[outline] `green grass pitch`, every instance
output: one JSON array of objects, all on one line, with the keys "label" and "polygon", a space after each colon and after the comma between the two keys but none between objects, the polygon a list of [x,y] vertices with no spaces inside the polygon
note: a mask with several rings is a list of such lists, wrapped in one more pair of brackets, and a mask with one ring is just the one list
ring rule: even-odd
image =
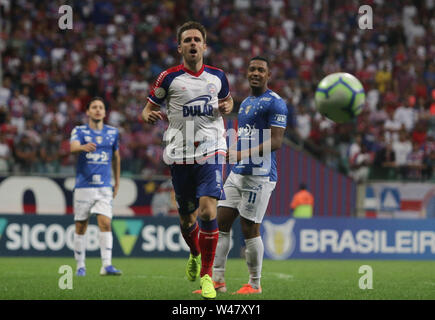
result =
[{"label": "green grass pitch", "polygon": [[[230,259],[227,264],[226,280],[229,293],[218,293],[217,300],[350,300],[431,300],[435,299],[435,261],[319,260],[291,260],[281,261],[265,260],[263,264],[262,285],[263,291],[261,295],[240,296],[231,294],[248,281],[248,274],[245,259]],[[53,300],[178,300],[201,300],[200,296],[191,292],[199,288],[199,281],[189,283],[184,274],[187,259],[166,258],[113,258],[113,264],[124,272],[121,277],[103,277],[99,275],[100,258],[87,258],[87,276],[82,278],[72,276],[73,289],[59,289],[59,280],[62,274],[58,273],[60,266],[69,264],[75,272],[75,261],[71,258],[1,257],[0,262],[0,300],[7,300]],[[361,265],[370,265],[373,271],[373,289],[359,289],[359,278],[364,275],[358,272]]]}]

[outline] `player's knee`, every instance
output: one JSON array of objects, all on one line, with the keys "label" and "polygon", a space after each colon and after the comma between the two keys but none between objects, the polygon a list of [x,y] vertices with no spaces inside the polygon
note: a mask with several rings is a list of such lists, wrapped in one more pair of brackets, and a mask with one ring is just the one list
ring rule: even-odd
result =
[{"label": "player's knee", "polygon": [[249,239],[254,238],[260,236],[260,224],[256,223],[253,221],[248,220],[242,217],[241,220],[241,227],[243,235],[246,238],[244,239]]},{"label": "player's knee", "polygon": [[226,232],[230,232],[234,219],[232,219],[226,215],[223,215],[218,213],[217,217],[218,227],[220,231]]},{"label": "player's knee", "polygon": [[104,225],[100,225],[99,228],[101,232],[110,232],[111,230],[111,225],[109,224],[102,224]]},{"label": "player's knee", "polygon": [[98,215],[98,222],[99,228],[101,232],[107,232],[111,231],[111,219],[107,217],[102,215]]},{"label": "player's knee", "polygon": [[219,221],[218,219],[218,225],[219,231],[228,232],[230,232],[232,225],[231,223],[224,221]]},{"label": "player's knee", "polygon": [[199,212],[199,217],[201,220],[208,221],[212,220],[216,218],[216,208],[214,208],[211,206],[203,206],[205,207],[200,207]]},{"label": "player's knee", "polygon": [[238,211],[234,208],[224,207],[226,206],[219,206],[217,210],[217,219],[219,230],[225,232],[229,232],[235,220],[238,216],[239,215]]},{"label": "player's knee", "polygon": [[87,225],[87,221],[76,221],[75,226],[75,233],[79,235],[84,235],[86,233]]},{"label": "player's knee", "polygon": [[194,223],[195,225],[196,219],[197,214],[195,210],[195,212],[188,214],[180,215],[180,224],[182,229],[186,230],[190,228]]},{"label": "player's knee", "polygon": [[205,199],[201,199],[199,207],[199,211],[198,214],[200,219],[206,221],[212,220],[216,218],[217,212],[217,203],[216,199],[212,198],[207,198]]}]

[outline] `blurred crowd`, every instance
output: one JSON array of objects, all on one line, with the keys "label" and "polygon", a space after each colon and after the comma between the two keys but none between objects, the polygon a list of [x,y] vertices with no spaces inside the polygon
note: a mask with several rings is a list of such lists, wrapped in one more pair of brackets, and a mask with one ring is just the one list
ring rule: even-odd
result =
[{"label": "blurred crowd", "polygon": [[[382,0],[364,1],[373,8],[373,29],[359,29],[358,1],[309,0],[162,0],[158,1],[84,0],[68,1],[73,9],[73,30],[58,28],[59,8],[65,1],[1,0],[1,34],[2,70],[0,92],[0,172],[53,173],[73,173],[75,160],[69,153],[69,135],[74,126],[86,122],[85,107],[91,96],[103,96],[108,106],[107,123],[121,129],[122,174],[139,174],[145,177],[157,174],[167,174],[168,169],[161,160],[163,149],[162,138],[166,123],[151,126],[143,123],[140,116],[151,86],[160,72],[181,62],[176,43],[176,28],[187,20],[198,20],[208,29],[205,63],[222,68],[227,74],[235,104],[234,117],[240,103],[250,92],[245,76],[247,63],[252,56],[263,55],[271,59],[272,73],[270,87],[286,100],[290,115],[286,135],[295,147],[302,148],[317,158],[360,181],[370,178],[430,179],[435,161],[435,0],[415,1],[392,1]],[[313,97],[317,84],[327,74],[339,71],[349,72],[358,77],[364,85],[367,99],[364,111],[355,123],[337,125],[316,113]]]}]

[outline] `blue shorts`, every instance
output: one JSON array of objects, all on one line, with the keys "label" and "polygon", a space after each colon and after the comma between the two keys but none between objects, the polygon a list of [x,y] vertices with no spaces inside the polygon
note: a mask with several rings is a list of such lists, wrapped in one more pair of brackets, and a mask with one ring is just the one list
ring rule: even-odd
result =
[{"label": "blue shorts", "polygon": [[219,164],[216,160],[216,164],[210,164],[206,163],[202,164],[174,164],[170,166],[172,181],[175,193],[179,214],[184,215],[193,213],[199,207],[199,198],[203,196],[215,197],[218,200],[225,200],[222,175],[223,169],[223,164]]}]

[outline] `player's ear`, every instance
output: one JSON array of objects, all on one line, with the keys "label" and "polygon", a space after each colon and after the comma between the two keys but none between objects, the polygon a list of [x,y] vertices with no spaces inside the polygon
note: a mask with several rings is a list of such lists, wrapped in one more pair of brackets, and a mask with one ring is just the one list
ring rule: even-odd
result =
[{"label": "player's ear", "polygon": [[181,46],[180,43],[177,47],[177,52],[181,54],[182,50],[181,52]]}]

